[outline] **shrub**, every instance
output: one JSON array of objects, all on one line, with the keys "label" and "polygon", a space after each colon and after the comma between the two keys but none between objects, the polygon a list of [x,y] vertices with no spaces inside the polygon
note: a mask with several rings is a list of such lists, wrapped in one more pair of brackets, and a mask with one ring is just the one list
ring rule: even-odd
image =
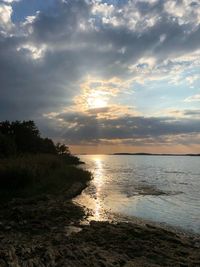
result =
[{"label": "shrub", "polygon": [[4,135],[0,133],[0,158],[12,156],[16,154],[16,146],[14,140],[10,137]]},{"label": "shrub", "polygon": [[9,199],[15,197],[26,197],[38,195],[43,194],[60,194],[60,192],[67,189],[75,182],[80,182],[86,184],[90,180],[91,176],[89,172],[75,166],[67,164],[65,157],[54,155],[47,154],[29,155],[28,154],[23,156],[10,159],[4,159],[0,160],[0,193],[1,198],[5,199],[5,198]]}]

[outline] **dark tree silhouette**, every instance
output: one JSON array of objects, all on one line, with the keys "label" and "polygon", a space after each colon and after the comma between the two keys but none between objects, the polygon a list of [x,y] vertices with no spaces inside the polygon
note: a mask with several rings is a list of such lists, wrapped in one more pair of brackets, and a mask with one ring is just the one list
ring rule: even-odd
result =
[{"label": "dark tree silhouette", "polygon": [[72,155],[69,150],[67,145],[58,143],[56,146],[51,139],[47,138],[42,138],[38,129],[34,122],[35,121],[18,121],[12,122],[6,121],[0,122],[0,157],[7,157],[15,155],[18,155],[26,153],[34,153],[32,154],[42,153],[55,154],[63,157],[66,163],[73,164],[77,164],[81,163],[78,157]]},{"label": "dark tree silhouette", "polygon": [[41,145],[40,149],[42,153],[48,153],[55,154],[57,153],[56,148],[52,140],[48,138],[41,139],[42,141],[41,140]]},{"label": "dark tree silhouette", "polygon": [[14,141],[11,137],[4,135],[0,133],[0,158],[3,157],[8,157],[12,155],[15,155],[16,153],[16,146]]},{"label": "dark tree silhouette", "polygon": [[64,145],[66,144],[57,143],[56,146],[56,150],[59,155],[69,155],[70,153],[68,146]]},{"label": "dark tree silhouette", "polygon": [[0,122],[0,133],[7,136],[11,136],[12,135],[12,131],[10,122],[8,121],[2,121],[4,122]]},{"label": "dark tree silhouette", "polygon": [[21,121],[17,121],[11,123],[12,134],[14,135],[15,141],[18,151],[19,152],[23,153],[28,152],[33,153],[38,151],[40,143],[40,135],[39,131],[35,125],[36,124],[32,121],[27,121],[19,122]]},{"label": "dark tree silhouette", "polygon": [[0,123],[0,132],[1,136],[0,149],[0,155],[7,156],[14,153],[14,148],[12,151],[11,147],[13,143],[15,146],[15,150],[18,154],[23,153],[49,153],[56,154],[56,148],[52,140],[47,138],[41,138],[40,133],[37,127],[34,122],[34,121],[29,120],[31,121],[17,121],[13,122],[5,121]]}]

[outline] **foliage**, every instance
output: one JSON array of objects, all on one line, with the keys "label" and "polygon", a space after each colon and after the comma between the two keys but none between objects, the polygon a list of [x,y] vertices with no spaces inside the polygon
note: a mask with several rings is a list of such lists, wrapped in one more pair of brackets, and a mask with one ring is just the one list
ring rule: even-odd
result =
[{"label": "foliage", "polygon": [[14,197],[30,197],[42,194],[58,194],[62,191],[67,189],[75,182],[80,182],[84,184],[91,178],[91,174],[87,171],[68,164],[67,158],[58,155],[44,154],[27,154],[22,156],[14,158],[0,160],[0,199],[11,199]]},{"label": "foliage", "polygon": [[56,154],[56,149],[54,144],[53,141],[47,138],[41,138],[40,133],[38,129],[33,121],[17,121],[13,122],[5,121],[0,123],[0,128],[1,140],[5,140],[6,137],[8,141],[9,140],[12,140],[13,143],[14,141],[15,147],[15,152],[14,150],[10,150],[10,141],[8,143],[7,141],[8,148],[6,148],[6,142],[0,142],[0,153],[1,157],[3,156],[7,156],[15,154],[26,153],[49,153]]},{"label": "foliage", "polygon": [[68,158],[69,163],[74,163],[75,164],[79,163],[78,158],[72,156],[70,152],[68,147],[64,144],[57,143],[59,144],[55,145],[51,139],[47,138],[42,138],[38,129],[34,122],[35,121],[18,121],[12,122],[6,121],[0,122],[0,158],[5,157],[27,153],[35,154],[40,153],[45,153],[62,155]]},{"label": "foliage", "polygon": [[11,137],[4,135],[0,133],[0,157],[7,157],[11,155],[15,155],[16,153],[16,145],[14,141]]},{"label": "foliage", "polygon": [[56,150],[57,154],[65,158],[65,162],[69,164],[79,164],[84,162],[81,162],[79,158],[75,156],[70,153],[69,147],[64,144],[57,143],[56,146]]},{"label": "foliage", "polygon": [[75,181],[82,182],[84,185],[90,178],[90,173],[71,165],[81,163],[78,157],[72,155],[66,145],[58,143],[56,146],[50,138],[42,138],[38,129],[33,121],[17,121],[13,122],[5,121],[0,123],[0,200],[12,199],[14,197],[28,197],[40,194],[56,194],[65,189],[70,187]]},{"label": "foliage", "polygon": [[70,154],[68,146],[67,146],[64,144],[57,143],[56,146],[56,150],[59,155],[65,155],[68,154],[66,155]]}]

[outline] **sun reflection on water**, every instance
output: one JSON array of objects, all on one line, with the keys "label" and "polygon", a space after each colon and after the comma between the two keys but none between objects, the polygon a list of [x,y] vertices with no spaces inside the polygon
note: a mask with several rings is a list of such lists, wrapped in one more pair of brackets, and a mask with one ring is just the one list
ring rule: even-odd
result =
[{"label": "sun reflection on water", "polygon": [[103,184],[103,170],[102,159],[100,158],[96,158],[94,159],[95,167],[94,178],[94,182],[97,187],[97,190],[99,187],[100,189]]},{"label": "sun reflection on water", "polygon": [[89,208],[90,212],[89,216],[87,218],[88,221],[94,220],[99,221],[105,221],[109,220],[108,214],[106,209],[105,206],[104,199],[105,201],[105,184],[106,180],[105,169],[104,160],[105,160],[104,156],[100,155],[96,156],[91,157],[93,179],[92,179],[89,187],[85,189],[85,191],[80,195],[76,198],[76,203],[77,203],[86,207]]},{"label": "sun reflection on water", "polygon": [[102,187],[104,183],[104,178],[103,176],[104,174],[102,160],[99,156],[98,158],[95,158],[94,161],[95,165],[94,178],[93,182],[96,188],[95,201],[95,205],[94,214],[95,220],[101,220],[102,214],[101,196]]}]

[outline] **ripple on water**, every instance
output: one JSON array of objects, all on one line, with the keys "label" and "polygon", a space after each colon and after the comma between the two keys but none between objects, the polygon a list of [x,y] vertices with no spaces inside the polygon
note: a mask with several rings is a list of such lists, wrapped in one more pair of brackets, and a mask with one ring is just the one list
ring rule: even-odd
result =
[{"label": "ripple on water", "polygon": [[[121,156],[96,156],[93,155],[81,157],[87,164],[87,168],[92,172],[94,178],[89,186],[81,197],[85,205],[92,208],[96,217],[100,219],[104,217],[105,211],[117,212],[125,216],[137,216],[146,219],[169,224],[173,226],[180,226],[187,230],[193,230],[200,233],[200,181],[199,177],[200,169],[199,159],[192,157],[175,157]],[[89,202],[82,196],[85,195],[93,200],[93,204],[90,206]]]}]

